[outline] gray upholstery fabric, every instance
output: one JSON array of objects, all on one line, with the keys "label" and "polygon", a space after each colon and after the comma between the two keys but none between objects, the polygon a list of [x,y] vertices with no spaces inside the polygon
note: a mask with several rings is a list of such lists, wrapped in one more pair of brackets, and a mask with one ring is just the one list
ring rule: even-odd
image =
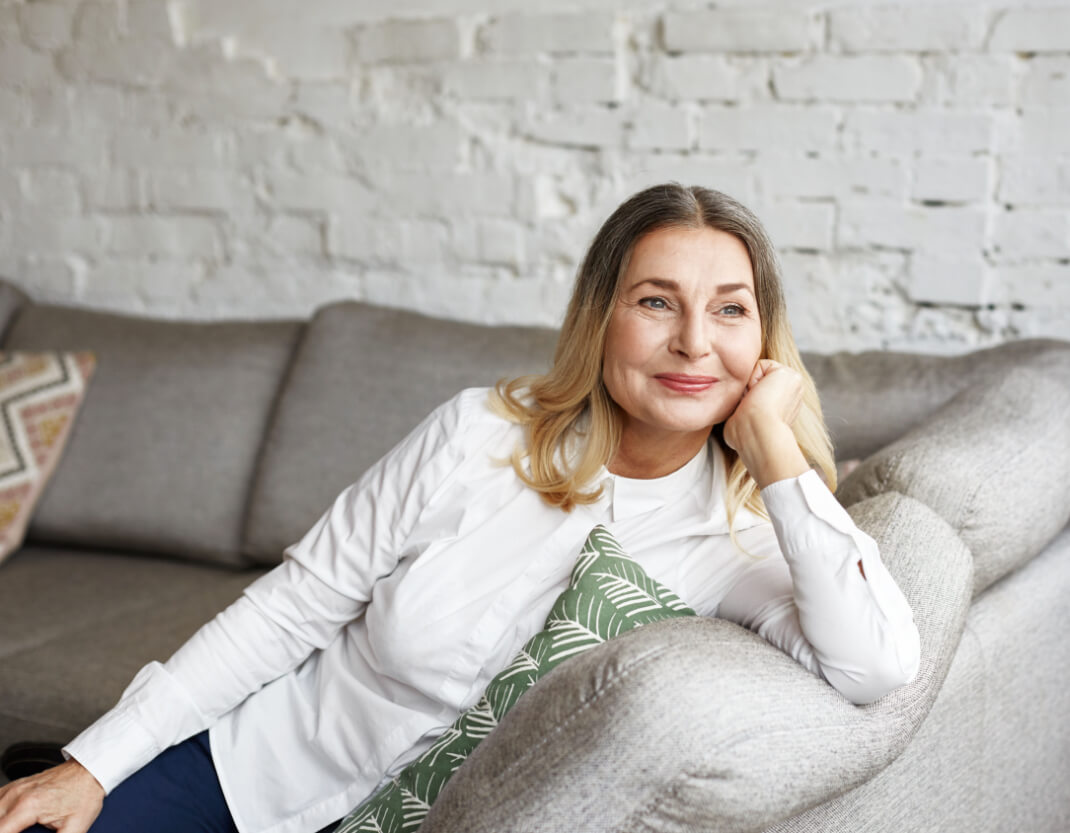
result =
[{"label": "gray upholstery fabric", "polygon": [[947,524],[921,503],[890,493],[851,507],[855,521],[877,539],[887,564],[911,602],[922,638],[922,667],[915,681],[866,707],[853,707],[828,685],[750,632],[722,620],[688,619],[642,628],[574,659],[536,684],[450,781],[422,826],[423,833],[446,831],[613,831],[675,833],[686,831],[755,831],[861,783],[889,764],[900,753],[931,708],[954,656],[972,592],[972,564],[968,551]]},{"label": "gray upholstery fabric", "polygon": [[205,323],[159,321],[43,305],[26,306],[7,334],[6,349],[93,349],[99,362],[63,456],[39,504],[27,533],[30,541],[105,547],[235,564],[243,562],[239,554],[240,531],[259,449],[277,392],[302,325],[293,322]]},{"label": "gray upholstery fabric", "polygon": [[261,571],[236,572],[178,561],[78,550],[26,547],[4,562],[0,577],[0,749],[17,740],[33,739],[66,742],[111,706],[142,665],[151,660],[166,660],[195,630],[236,597]]},{"label": "gray upholstery fabric", "polygon": [[[892,489],[909,495],[931,507],[956,529],[975,557],[975,593],[1031,558],[1070,521],[1070,385],[1037,368],[1022,366],[963,390],[925,423],[863,462],[841,485],[836,495],[845,505]],[[1070,365],[1070,353],[1063,354]]]},{"label": "gray upholstery fabric", "polygon": [[23,306],[30,301],[23,291],[3,278],[0,278],[0,338],[4,334]]},{"label": "gray upholstery fabric", "polygon": [[957,356],[940,356],[886,352],[840,353],[829,355],[804,354],[804,360],[819,390],[823,409],[838,459],[863,458],[892,442],[917,425],[961,390],[1000,375],[1023,362],[1070,382],[1069,343],[1049,340],[1024,340]]},{"label": "gray upholstery fabric", "polygon": [[494,384],[499,378],[547,369],[556,333],[541,328],[487,327],[433,319],[402,311],[346,302],[323,308],[316,314],[298,351],[267,439],[245,529],[244,551],[262,563],[277,563],[283,548],[301,538],[341,491],[390,449],[438,405],[465,387]]},{"label": "gray upholstery fabric", "polygon": [[930,714],[903,754],[884,771],[844,795],[770,827],[767,833],[898,833],[920,830],[960,833],[1020,830],[1035,833],[1064,833],[1070,829],[1070,797],[1065,784],[1070,762],[1070,644],[1061,623],[1070,613],[1070,528],[1032,561],[989,589],[974,601],[948,677]]}]

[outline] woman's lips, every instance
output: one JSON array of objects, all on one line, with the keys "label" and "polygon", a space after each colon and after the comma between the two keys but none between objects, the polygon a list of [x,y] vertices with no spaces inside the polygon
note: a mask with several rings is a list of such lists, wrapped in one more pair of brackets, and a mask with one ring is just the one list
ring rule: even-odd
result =
[{"label": "woman's lips", "polygon": [[658,374],[654,377],[662,384],[672,390],[683,393],[698,393],[706,390],[718,381],[716,377],[675,374]]}]

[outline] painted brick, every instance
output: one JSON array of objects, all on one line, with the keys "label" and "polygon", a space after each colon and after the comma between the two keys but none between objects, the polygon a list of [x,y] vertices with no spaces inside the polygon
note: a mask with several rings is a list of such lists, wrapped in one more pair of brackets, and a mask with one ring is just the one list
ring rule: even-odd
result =
[{"label": "painted brick", "polygon": [[503,16],[488,23],[481,32],[480,41],[483,47],[491,52],[509,55],[543,53],[559,53],[580,52],[585,53],[613,51],[614,14],[606,12],[594,12],[575,14],[531,14]]},{"label": "painted brick", "polygon": [[826,158],[815,158],[783,153],[767,153],[755,164],[762,193],[775,198],[834,198],[839,199],[865,197],[888,199],[904,198],[909,190],[907,172],[900,160],[834,156]]},{"label": "painted brick", "polygon": [[55,3],[31,3],[17,6],[18,19],[23,39],[33,48],[44,51],[54,51],[69,43],[72,35],[72,9],[70,5]]},{"label": "painted brick", "polygon": [[77,141],[73,141],[69,133],[51,129],[34,127],[7,130],[7,156],[9,164],[18,166],[51,165],[62,166],[92,171],[104,167],[107,156],[106,134],[90,129],[80,133]]},{"label": "painted brick", "polygon": [[554,63],[554,94],[557,101],[565,105],[576,104],[589,104],[619,101],[624,96],[623,77],[619,75],[615,61],[610,58],[562,58]]},{"label": "painted brick", "polygon": [[778,202],[755,205],[753,209],[765,225],[776,249],[828,250],[832,249],[836,214],[836,208],[832,203]]},{"label": "painted brick", "polygon": [[908,294],[913,301],[928,303],[978,307],[989,303],[991,295],[989,270],[980,254],[957,258],[949,258],[939,254],[916,253],[911,260]]},{"label": "painted brick", "polygon": [[975,207],[930,207],[873,201],[845,202],[840,205],[838,241],[841,246],[856,248],[874,246],[936,253],[954,258],[975,253],[983,248],[985,240],[985,212]]},{"label": "painted brick", "polygon": [[282,211],[334,212],[341,211],[373,210],[377,202],[376,194],[361,181],[337,175],[323,174],[297,174],[285,171],[274,171],[266,174],[264,179],[267,201],[272,205]]},{"label": "painted brick", "polygon": [[1012,55],[979,55],[958,53],[922,56],[924,76],[919,102],[928,105],[947,106],[959,109],[966,107],[1004,107],[1016,104],[1022,60]]},{"label": "painted brick", "polygon": [[776,60],[772,68],[772,81],[778,98],[786,100],[810,100],[868,102],[904,102],[913,100],[919,91],[922,78],[921,68],[916,58],[901,56],[849,56],[820,55],[800,59]]},{"label": "painted brick", "polygon": [[1001,160],[1000,173],[999,202],[1016,206],[1031,205],[1067,205],[1070,201],[1070,160],[1052,156],[1044,157],[1030,156],[1010,157]]},{"label": "painted brick", "polygon": [[74,256],[58,256],[41,255],[28,255],[17,258],[15,267],[8,270],[0,263],[0,274],[9,279],[17,275],[22,287],[38,302],[56,302],[69,304],[71,299],[76,296],[78,289],[78,267],[82,260]]},{"label": "painted brick", "polygon": [[373,166],[380,165],[405,169],[449,168],[458,163],[463,136],[457,125],[445,122],[426,126],[386,124],[373,125],[360,130],[359,139],[351,150],[357,158]]},{"label": "painted brick", "polygon": [[657,94],[674,100],[697,100],[748,101],[768,98],[770,73],[769,60],[759,57],[741,56],[685,55],[676,57],[662,57],[654,64],[650,85]]},{"label": "painted brick", "polygon": [[538,141],[576,147],[607,147],[619,145],[627,118],[621,109],[609,109],[597,107],[584,107],[560,111],[548,116],[529,117],[525,120],[523,130],[525,135]]},{"label": "painted brick", "polygon": [[995,130],[993,117],[986,113],[960,113],[926,109],[914,111],[880,111],[857,110],[846,113],[844,127],[844,146],[850,154],[863,154],[877,152],[891,154],[912,154],[937,149],[944,154],[968,154],[991,149]]},{"label": "painted brick", "polygon": [[88,211],[132,212],[143,210],[146,205],[140,176],[133,171],[107,166],[84,173],[83,190]]},{"label": "painted brick", "polygon": [[549,66],[532,60],[470,61],[453,65],[441,71],[444,89],[449,94],[463,100],[488,100],[509,101],[526,98],[540,98],[548,84]]},{"label": "painted brick", "polygon": [[1000,152],[1010,154],[1042,154],[1047,155],[1065,152],[1070,145],[1070,109],[1059,109],[1048,107],[1026,109],[1020,114],[1006,114],[997,123],[996,146]]},{"label": "painted brick", "polygon": [[1070,216],[1065,210],[1053,209],[1031,209],[1027,208],[1001,212],[994,217],[992,235],[992,241],[995,252],[1002,257],[1041,258],[1070,258]]},{"label": "painted brick", "polygon": [[324,227],[323,221],[316,217],[287,215],[273,215],[265,224],[262,218],[255,218],[259,227],[250,233],[242,235],[243,239],[231,245],[237,255],[241,256],[247,250],[259,263],[261,259],[297,254],[317,256],[326,255]]},{"label": "painted brick", "polygon": [[631,148],[646,150],[656,149],[683,150],[690,148],[693,142],[693,132],[690,115],[682,108],[655,102],[642,104],[635,112],[629,142]]},{"label": "painted brick", "polygon": [[385,62],[416,62],[454,60],[461,57],[461,45],[460,32],[454,20],[429,20],[425,21],[391,21],[362,27],[356,32],[352,58],[358,65]]},{"label": "painted brick", "polygon": [[[1018,304],[1028,309],[1045,308],[1070,308],[1070,298],[1067,294],[1067,288],[1070,284],[1070,264],[1030,263],[1021,265],[998,265],[993,269],[994,275],[993,300],[1000,305]],[[1065,339],[1065,322],[1064,331],[1059,337]]]},{"label": "painted brick", "polygon": [[915,165],[914,187],[912,193],[913,199],[921,201],[980,202],[988,199],[992,175],[991,159],[972,157],[920,158]]},{"label": "painted brick", "polygon": [[732,196],[746,204],[750,203],[753,193],[753,174],[746,160],[727,159],[694,153],[682,154],[653,153],[635,157],[621,172],[625,194],[633,193],[652,185],[673,181],[686,185],[699,185],[717,190]]},{"label": "painted brick", "polygon": [[840,116],[835,109],[819,107],[759,106],[745,108],[719,107],[706,107],[700,126],[699,147],[705,150],[751,150],[790,149],[796,151],[828,151],[837,147]]},{"label": "painted brick", "polygon": [[234,161],[234,143],[232,137],[222,132],[206,130],[196,132],[173,128],[167,131],[135,128],[123,128],[115,131],[111,143],[111,154],[115,163],[122,166],[149,167],[201,168],[206,169],[230,167]]},{"label": "painted brick", "polygon": [[919,7],[902,4],[894,7],[832,9],[828,14],[829,37],[832,48],[846,52],[881,51],[907,52],[976,50],[982,46],[987,26],[985,10],[963,6],[941,7]]},{"label": "painted brick", "polygon": [[328,231],[328,251],[330,255],[382,266],[397,262],[414,263],[441,263],[447,246],[448,231],[444,222],[411,220],[402,221],[370,219],[361,213],[354,212],[332,216]]},{"label": "painted brick", "polygon": [[224,213],[235,211],[239,206],[251,207],[253,197],[251,180],[234,172],[217,170],[204,171],[165,170],[145,172],[142,176],[146,207],[150,210],[169,211],[206,211]]},{"label": "painted brick", "polygon": [[1070,30],[1070,9],[1062,8],[1045,9],[1012,9],[998,16],[988,45],[991,51],[1035,52],[1070,52],[1067,34]]},{"label": "painted brick", "polygon": [[[280,17],[277,26],[270,29],[268,38],[262,30],[258,34],[262,40],[250,45],[249,52],[254,55],[262,53],[275,64],[274,71],[280,79],[323,80],[332,80],[346,77],[353,47],[347,33],[342,30],[321,25],[313,26],[306,22],[298,24],[288,17]],[[243,54],[242,44],[239,39],[235,45],[238,54]]]},{"label": "painted brick", "polygon": [[92,254],[99,252],[103,238],[102,222],[90,217],[55,217],[47,210],[30,211],[24,207],[13,219],[10,243],[13,254],[33,254],[49,256],[68,255],[74,253]]},{"label": "painted brick", "polygon": [[507,174],[479,171],[464,173],[431,172],[427,173],[392,172],[373,170],[369,175],[376,188],[376,204],[385,211],[403,216],[417,216],[454,217],[462,213],[496,216],[507,216],[512,213],[515,191],[513,177]]},{"label": "painted brick", "polygon": [[35,50],[15,39],[14,33],[6,33],[0,29],[0,77],[5,85],[25,87],[46,87],[58,81],[51,57]]},{"label": "painted brick", "polygon": [[523,227],[513,220],[497,220],[477,219],[477,220],[456,225],[452,237],[452,246],[455,253],[463,260],[517,267],[524,261],[525,235]]},{"label": "painted brick", "polygon": [[[1062,108],[1070,107],[1070,57],[1043,57],[1028,62],[1028,67],[1022,86],[1022,103],[1028,106],[1039,107],[1048,106]],[[1070,31],[1066,37],[1067,46],[1066,51],[1070,53]]]},{"label": "painted brick", "polygon": [[671,51],[758,52],[805,51],[813,48],[819,43],[821,32],[818,19],[809,13],[788,9],[727,9],[717,10],[666,13],[663,19],[663,38],[665,47]]},{"label": "painted brick", "polygon": [[21,171],[18,177],[20,194],[27,205],[44,207],[57,214],[77,214],[81,209],[81,200],[78,177],[74,173],[52,169],[33,169]]},{"label": "painted brick", "polygon": [[199,256],[218,256],[222,250],[221,232],[216,220],[201,217],[181,216],[156,216],[147,215],[134,217],[109,217],[104,220],[105,251],[118,254],[140,256],[164,255],[191,258]]}]

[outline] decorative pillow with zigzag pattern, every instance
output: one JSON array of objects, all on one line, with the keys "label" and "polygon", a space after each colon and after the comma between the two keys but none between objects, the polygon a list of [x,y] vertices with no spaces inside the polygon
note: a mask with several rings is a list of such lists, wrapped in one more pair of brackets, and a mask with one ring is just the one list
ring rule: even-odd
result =
[{"label": "decorative pillow with zigzag pattern", "polygon": [[3,414],[3,425],[0,434],[0,561],[20,546],[33,511],[59,460],[84,397],[86,386],[95,368],[95,358],[92,352],[48,352],[42,353],[0,352],[0,408]]},{"label": "decorative pillow with zigzag pattern", "polygon": [[594,647],[630,629],[669,618],[696,615],[676,595],[648,576],[639,564],[629,557],[607,529],[600,525],[591,530],[572,572],[569,586],[556,600],[541,631],[530,639],[510,665],[491,680],[478,704],[461,715],[430,749],[343,820],[335,833],[417,829],[444,785],[481,740],[486,737],[507,712],[538,679],[570,657]]}]

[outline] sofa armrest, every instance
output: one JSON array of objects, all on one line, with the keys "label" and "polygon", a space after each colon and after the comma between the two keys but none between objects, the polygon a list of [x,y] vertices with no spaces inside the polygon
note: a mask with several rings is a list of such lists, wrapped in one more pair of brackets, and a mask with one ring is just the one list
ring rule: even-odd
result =
[{"label": "sofa armrest", "polygon": [[1070,349],[1041,352],[963,390],[921,424],[859,465],[837,490],[837,498],[846,505],[893,490],[920,500],[947,521],[972,551],[975,562],[975,595],[1040,552],[1070,521],[1070,379]]},{"label": "sofa armrest", "polygon": [[922,640],[922,668],[914,682],[867,706],[857,707],[761,638],[725,620],[681,619],[641,628],[574,659],[538,683],[479,747],[442,792],[420,829],[427,833],[464,830],[468,833],[608,831],[756,831],[853,787],[888,765],[903,749],[928,712],[945,677],[960,636],[971,595],[973,563],[965,546],[945,522],[915,500],[891,493],[858,504],[850,509],[857,523],[877,540],[886,563],[912,604]]}]

